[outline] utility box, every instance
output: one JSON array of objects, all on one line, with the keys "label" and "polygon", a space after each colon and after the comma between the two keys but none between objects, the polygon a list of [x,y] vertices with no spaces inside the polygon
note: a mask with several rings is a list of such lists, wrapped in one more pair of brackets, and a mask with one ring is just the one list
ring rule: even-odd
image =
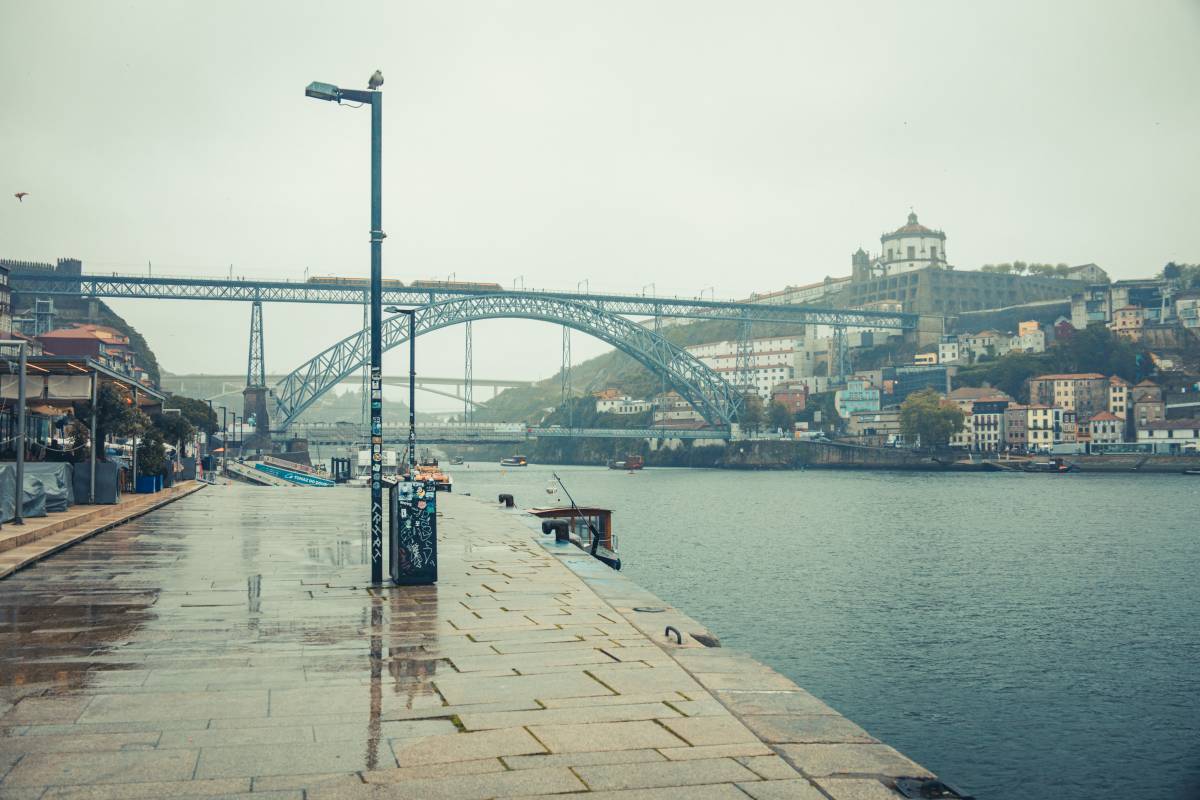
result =
[{"label": "utility box", "polygon": [[437,582],[436,489],[436,484],[417,481],[400,481],[389,487],[389,558],[391,578],[396,585],[431,585]]}]

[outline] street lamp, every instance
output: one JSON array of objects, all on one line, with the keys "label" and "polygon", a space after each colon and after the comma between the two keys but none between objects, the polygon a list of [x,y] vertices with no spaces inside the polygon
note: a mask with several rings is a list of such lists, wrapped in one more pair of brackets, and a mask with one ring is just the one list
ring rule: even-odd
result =
[{"label": "street lamp", "polygon": [[305,95],[315,99],[340,103],[344,100],[371,105],[371,206],[370,329],[371,452],[371,579],[374,584],[381,584],[383,579],[382,486],[382,411],[381,310],[382,299],[381,280],[381,245],[385,235],[381,229],[381,155],[382,93],[377,89],[383,84],[383,77],[378,70],[370,77],[367,91],[340,88],[332,84],[313,82],[306,87]]},{"label": "street lamp", "polygon": [[224,405],[220,406],[222,413],[222,421],[221,434],[222,446],[221,463],[222,467],[221,471],[224,476],[228,478],[227,459],[229,444],[228,439],[229,439],[227,423],[227,409]]},{"label": "street lamp", "polygon": [[415,362],[415,314],[417,309],[401,309],[395,306],[390,306],[385,309],[390,314],[404,314],[408,316],[409,326],[408,336],[410,345],[409,350],[409,423],[408,441],[409,461],[409,480],[415,480],[415,468],[416,462],[415,451],[416,443],[415,420],[415,383],[416,379]]}]

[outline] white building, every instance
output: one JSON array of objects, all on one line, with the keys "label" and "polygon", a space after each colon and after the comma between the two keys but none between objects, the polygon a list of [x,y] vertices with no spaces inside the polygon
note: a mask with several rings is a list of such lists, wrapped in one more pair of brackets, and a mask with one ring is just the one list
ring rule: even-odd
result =
[{"label": "white building", "polygon": [[881,235],[881,253],[877,263],[885,276],[889,276],[933,266],[945,267],[947,263],[945,252],[945,233],[939,230],[932,230],[920,224],[915,213],[909,213],[907,224],[890,233]]},{"label": "white building", "polygon": [[957,339],[952,337],[943,337],[938,347],[938,363],[945,364],[958,364],[960,356],[960,345]]},{"label": "white building", "polygon": [[1088,423],[1090,440],[1094,444],[1120,443],[1124,440],[1125,420],[1108,411],[1102,411],[1089,418]]},{"label": "white building", "polygon": [[1038,328],[1015,334],[1011,337],[1007,351],[1019,351],[1029,353],[1041,353],[1046,351],[1046,339],[1045,332]]},{"label": "white building", "polygon": [[[750,340],[749,368],[750,384],[766,404],[770,402],[772,388],[779,383],[793,379],[796,375],[797,354],[804,354],[804,339],[793,337],[764,337]],[[685,349],[702,362],[720,374],[731,383],[736,383],[738,341],[722,341],[689,346]]]},{"label": "white building", "polygon": [[1194,296],[1187,296],[1181,297],[1175,300],[1175,313],[1182,327],[1194,330],[1200,329],[1200,297]]},{"label": "white building", "polygon": [[670,391],[654,397],[654,407],[653,422],[657,425],[684,424],[700,423],[704,421],[702,415],[692,407],[690,403],[675,391]]},{"label": "white building", "polygon": [[1141,443],[1153,443],[1155,452],[1168,453],[1195,453],[1200,445],[1200,419],[1170,419],[1139,422],[1136,427],[1136,442]]},{"label": "white building", "polygon": [[629,415],[647,412],[652,409],[652,402],[645,400],[636,400],[626,395],[619,395],[615,396],[602,396],[597,399],[595,409],[597,413],[610,413],[622,415]]},{"label": "white building", "polygon": [[824,281],[800,286],[789,286],[777,291],[762,294],[754,293],[744,302],[764,304],[796,304],[809,303],[820,299],[839,290],[852,280],[848,277],[835,278],[827,277]]}]

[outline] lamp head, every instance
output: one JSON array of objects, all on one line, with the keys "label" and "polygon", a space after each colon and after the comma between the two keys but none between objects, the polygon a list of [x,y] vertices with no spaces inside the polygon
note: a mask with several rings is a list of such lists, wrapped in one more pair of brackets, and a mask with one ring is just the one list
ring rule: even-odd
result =
[{"label": "lamp head", "polygon": [[307,86],[305,92],[306,96],[316,99],[328,101],[340,102],[342,94],[340,89],[336,85],[314,81]]}]

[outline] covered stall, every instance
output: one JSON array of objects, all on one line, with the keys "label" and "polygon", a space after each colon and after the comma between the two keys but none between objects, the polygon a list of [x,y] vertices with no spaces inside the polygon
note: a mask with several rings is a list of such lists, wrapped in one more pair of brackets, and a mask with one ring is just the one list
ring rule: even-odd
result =
[{"label": "covered stall", "polygon": [[[75,452],[64,436],[62,441],[53,433],[64,417],[74,417],[76,411],[90,404],[91,418],[81,418],[93,443],[97,424],[95,414],[97,394],[105,384],[113,384],[125,390],[131,404],[148,413],[160,409],[166,395],[90,358],[46,355],[26,356],[18,339],[0,342],[0,433],[14,452],[13,465],[22,476],[30,471],[26,462],[30,460],[60,462],[71,468],[69,475],[61,469],[37,468],[37,477],[52,490],[48,501],[57,507],[72,503],[117,503],[120,491],[120,463],[96,452],[96,447],[85,445],[86,451]],[[130,466],[136,475],[136,437],[130,448]]]}]

